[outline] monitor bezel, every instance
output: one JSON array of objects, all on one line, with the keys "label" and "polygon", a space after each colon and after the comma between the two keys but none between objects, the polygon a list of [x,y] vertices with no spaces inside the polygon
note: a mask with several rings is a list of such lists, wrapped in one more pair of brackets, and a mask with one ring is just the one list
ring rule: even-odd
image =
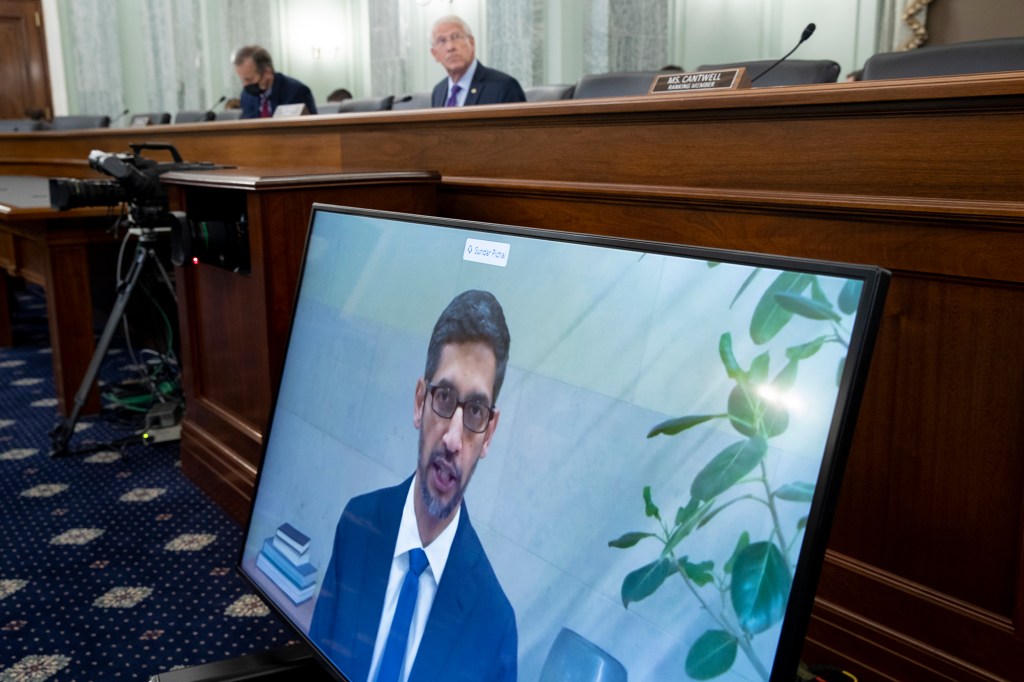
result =
[{"label": "monitor bezel", "polygon": [[314,202],[310,213],[293,297],[283,359],[276,380],[262,442],[260,459],[235,568],[247,584],[296,635],[329,675],[344,682],[349,679],[319,650],[243,566],[243,557],[249,536],[279,395],[279,388],[286,369],[296,307],[302,291],[310,239],[318,215],[329,213],[410,223],[503,236],[513,236],[718,262],[781,269],[795,272],[859,279],[863,284],[848,347],[860,350],[847,355],[819,470],[819,477],[808,513],[804,539],[794,569],[792,585],[770,675],[771,682],[789,682],[796,673],[824,561],[826,549],[875,346],[891,273],[877,266],[647,240],[415,214]]}]

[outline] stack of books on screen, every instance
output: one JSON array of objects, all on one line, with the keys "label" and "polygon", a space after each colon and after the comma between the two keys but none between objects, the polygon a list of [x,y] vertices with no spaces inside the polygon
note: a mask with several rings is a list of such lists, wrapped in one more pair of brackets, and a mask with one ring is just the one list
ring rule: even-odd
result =
[{"label": "stack of books on screen", "polygon": [[283,523],[272,537],[266,539],[256,561],[257,567],[297,605],[309,599],[313,595],[315,588],[316,567],[312,565],[309,559],[310,538],[296,529],[290,523]]}]

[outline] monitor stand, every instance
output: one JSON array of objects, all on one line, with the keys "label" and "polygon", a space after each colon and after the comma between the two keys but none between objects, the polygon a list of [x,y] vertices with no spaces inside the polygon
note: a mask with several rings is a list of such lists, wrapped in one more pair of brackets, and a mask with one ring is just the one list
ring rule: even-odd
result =
[{"label": "monitor stand", "polygon": [[285,681],[299,679],[311,682],[333,680],[316,660],[305,645],[295,644],[269,651],[162,673],[150,677],[148,682],[236,682],[244,680],[257,680],[261,682]]}]

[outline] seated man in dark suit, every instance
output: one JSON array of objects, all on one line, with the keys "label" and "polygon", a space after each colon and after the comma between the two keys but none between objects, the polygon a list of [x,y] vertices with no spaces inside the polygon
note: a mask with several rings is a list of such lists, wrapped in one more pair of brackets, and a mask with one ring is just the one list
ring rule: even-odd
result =
[{"label": "seated man in dark suit", "polygon": [[348,502],[338,523],[331,557],[318,594],[308,636],[352,682],[447,680],[454,682],[516,682],[518,642],[515,615],[471,523],[463,496],[478,462],[485,457],[500,416],[495,402],[504,378],[511,341],[501,306],[491,293],[472,289],[456,296],[437,320],[427,350],[426,370],[415,386],[413,424],[419,431],[416,471],[401,484],[358,496]]},{"label": "seated man in dark suit", "polygon": [[241,118],[250,118],[271,117],[278,106],[284,104],[305,104],[309,114],[317,114],[313,96],[309,88],[301,82],[282,73],[275,72],[270,54],[263,48],[257,45],[250,45],[237,50],[234,59],[235,70],[243,85],[243,90],[240,96],[242,113]]},{"label": "seated man in dark suit", "polygon": [[467,24],[458,16],[445,16],[435,22],[431,35],[431,54],[447,71],[449,77],[437,84],[432,93],[432,106],[437,107],[522,102],[526,101],[525,93],[515,78],[500,71],[486,67],[475,58],[475,40]]}]

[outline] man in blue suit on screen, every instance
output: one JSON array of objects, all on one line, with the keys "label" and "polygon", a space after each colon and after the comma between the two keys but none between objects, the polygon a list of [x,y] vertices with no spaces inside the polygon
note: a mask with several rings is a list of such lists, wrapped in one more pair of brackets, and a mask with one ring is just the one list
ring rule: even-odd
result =
[{"label": "man in blue suit on screen", "polygon": [[338,522],[332,555],[323,579],[308,636],[352,682],[515,681],[517,673],[517,632],[515,614],[495,575],[471,523],[463,497],[478,462],[485,457],[500,417],[496,404],[508,360],[510,336],[500,304],[491,293],[471,289],[455,297],[437,320],[429,342],[425,372],[415,385],[413,425],[419,431],[417,464],[414,474],[399,485],[350,499]]},{"label": "man in blue suit on screen", "polygon": [[449,107],[521,102],[526,101],[525,93],[516,79],[500,71],[486,67],[475,58],[475,40],[467,24],[458,16],[447,16],[436,21],[431,32],[431,54],[447,71],[448,77],[436,85],[432,94],[432,107]]}]

